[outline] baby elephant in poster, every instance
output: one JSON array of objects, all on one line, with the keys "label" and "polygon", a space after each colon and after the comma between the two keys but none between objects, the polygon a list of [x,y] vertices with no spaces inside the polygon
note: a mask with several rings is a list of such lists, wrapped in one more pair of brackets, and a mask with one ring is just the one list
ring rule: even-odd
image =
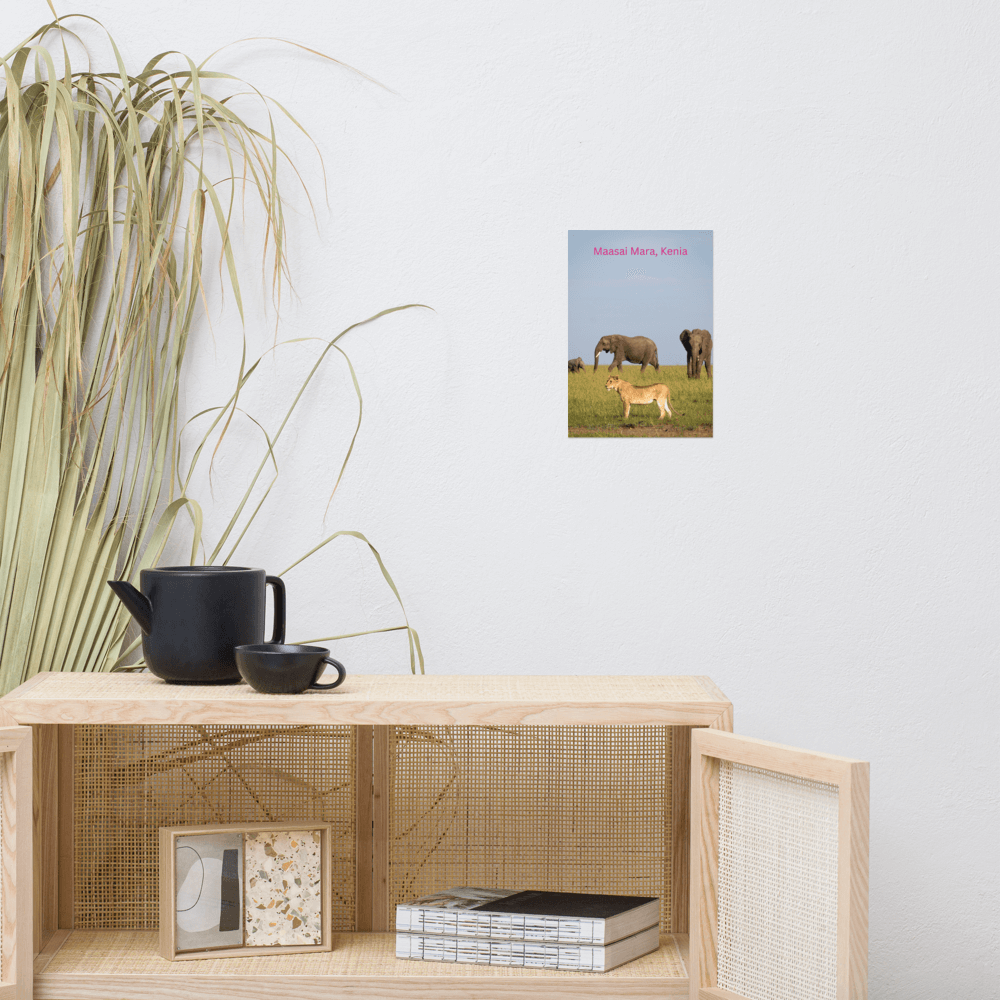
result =
[{"label": "baby elephant in poster", "polygon": [[568,367],[569,372],[576,372],[584,370],[584,364],[581,357],[569,360]]},{"label": "baby elephant in poster", "polygon": [[668,413],[672,418],[673,414],[670,408],[670,391],[667,385],[661,384],[656,384],[645,386],[635,386],[616,376],[610,376],[606,383],[607,392],[617,391],[624,405],[624,419],[628,418],[631,406],[635,404],[646,404],[655,402],[659,407],[661,421]]}]

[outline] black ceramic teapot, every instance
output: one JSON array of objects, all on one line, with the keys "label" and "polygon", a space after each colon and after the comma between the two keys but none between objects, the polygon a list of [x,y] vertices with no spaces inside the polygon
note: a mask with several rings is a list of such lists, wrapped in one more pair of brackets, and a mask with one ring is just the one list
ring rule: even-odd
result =
[{"label": "black ceramic teapot", "polygon": [[107,581],[141,627],[143,656],[152,673],[172,684],[209,684],[236,683],[241,680],[234,656],[234,647],[264,642],[265,590],[267,585],[274,587],[274,628],[270,643],[283,643],[285,630],[285,594],[282,580],[255,568],[224,566],[181,566],[141,570],[139,591],[127,581]]}]

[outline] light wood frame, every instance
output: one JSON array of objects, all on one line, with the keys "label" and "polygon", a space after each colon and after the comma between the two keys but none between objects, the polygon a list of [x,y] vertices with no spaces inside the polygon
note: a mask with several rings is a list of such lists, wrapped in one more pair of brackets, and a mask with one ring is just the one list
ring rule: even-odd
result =
[{"label": "light wood frame", "polygon": [[389,796],[391,784],[390,726],[357,726],[356,731],[356,763],[355,778],[356,800],[355,823],[356,827],[355,870],[356,874],[355,927],[356,932],[384,932],[390,929],[391,918],[388,879],[389,855]]},{"label": "light wood frame", "polygon": [[[159,885],[159,943],[161,956],[172,961],[242,957],[282,954],[288,955],[332,950],[332,907],[329,888],[331,856],[331,823],[321,821],[306,820],[296,822],[233,824],[209,824],[197,826],[160,827],[159,838],[160,880]],[[176,842],[178,838],[198,835],[231,833],[290,832],[295,831],[319,831],[321,835],[320,848],[321,864],[320,883],[322,888],[321,905],[322,944],[316,945],[245,946],[178,952],[176,948],[176,927],[175,912],[176,890]]]},{"label": "light wood frame", "polygon": [[869,801],[869,766],[867,762],[801,750],[716,730],[696,729],[692,731],[691,768],[691,840],[692,850],[690,932],[690,1000],[747,1000],[741,996],[718,986],[719,763],[726,761],[834,785],[838,788],[838,847],[837,1000],[867,1000]]},{"label": "light wood frame", "polygon": [[[688,826],[689,747],[692,727],[733,728],[732,704],[708,677],[439,676],[379,675],[349,677],[336,696],[268,696],[229,687],[206,688],[166,685],[149,675],[42,673],[0,700],[0,722],[40,726],[35,817],[40,856],[39,900],[44,903],[41,946],[34,963],[34,1000],[106,1000],[110,997],[157,1000],[167,996],[197,997],[201,1000],[267,1000],[293,989],[297,1000],[326,1000],[333,994],[373,1000],[399,996],[417,1000],[516,1000],[627,997],[631,1000],[663,1000],[688,996],[688,978],[661,968],[638,975],[631,964],[598,976],[470,965],[446,971],[435,964],[395,960],[387,876],[389,852],[390,727],[401,725],[666,725],[672,727],[674,830],[664,830],[664,851],[674,852],[672,926],[660,928],[665,951],[673,947],[687,966]],[[158,932],[73,930],[73,814],[74,726],[81,724],[352,725],[356,735],[356,931],[332,934],[333,950],[321,955],[273,955],[261,964],[239,961],[164,962],[158,953]],[[52,900],[57,900],[58,928],[52,930]],[[254,948],[238,953],[245,959],[265,952]],[[318,821],[292,823],[297,828],[318,828]],[[53,770],[49,751],[55,746],[59,762]],[[52,796],[52,774],[58,779],[58,793]],[[59,813],[53,836],[52,808]],[[222,957],[223,949],[205,957]]]},{"label": "light wood frame", "polygon": [[240,685],[194,686],[166,684],[151,674],[51,672],[38,674],[0,700],[4,715],[19,724],[280,725],[571,725],[652,724],[732,729],[732,705],[709,677],[615,677],[545,676],[351,675],[333,696],[260,694]]},{"label": "light wood frame", "polygon": [[32,980],[34,927],[32,787],[32,744],[30,727],[0,728],[0,799],[2,806],[0,821],[0,892],[2,896],[2,927],[0,939],[0,1000],[32,1000]]}]

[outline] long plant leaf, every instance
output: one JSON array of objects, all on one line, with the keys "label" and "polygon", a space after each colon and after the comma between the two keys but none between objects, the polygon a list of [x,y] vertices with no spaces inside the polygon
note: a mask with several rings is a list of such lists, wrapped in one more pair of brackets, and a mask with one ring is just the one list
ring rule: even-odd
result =
[{"label": "long plant leaf", "polygon": [[[0,694],[43,669],[108,670],[134,652],[129,615],[105,584],[110,577],[130,578],[159,559],[183,510],[192,525],[191,562],[204,550],[214,556],[243,544],[277,477],[276,445],[292,412],[329,351],[352,326],[326,343],[275,433],[263,432],[267,451],[220,539],[204,544],[202,508],[188,491],[195,466],[220,448],[258,363],[247,364],[245,343],[229,400],[217,409],[184,474],[178,402],[186,350],[207,297],[206,240],[219,246],[217,269],[241,319],[244,311],[233,229],[247,192],[263,206],[265,267],[276,304],[288,275],[284,205],[278,175],[302,179],[278,142],[277,118],[305,131],[289,113],[252,86],[177,53],[162,52],[133,75],[110,34],[111,67],[75,69],[68,49],[82,40],[53,9],[54,18],[0,58],[0,502]],[[233,98],[238,92],[257,96],[267,121],[263,128],[235,113]],[[349,360],[360,416],[333,490],[341,480],[360,428],[361,390]],[[222,149],[227,170],[212,177],[206,155]],[[420,641],[407,623],[412,670]],[[400,598],[377,552],[372,549],[393,592]],[[270,482],[260,483],[269,462],[274,467]]]}]

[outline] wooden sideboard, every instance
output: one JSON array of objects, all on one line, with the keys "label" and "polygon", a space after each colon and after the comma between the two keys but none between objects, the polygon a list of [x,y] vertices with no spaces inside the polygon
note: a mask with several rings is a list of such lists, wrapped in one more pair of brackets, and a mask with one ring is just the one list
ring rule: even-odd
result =
[{"label": "wooden sideboard", "polygon": [[[718,928],[731,918],[718,910],[731,873],[729,801],[723,792],[723,875],[720,883],[720,774],[733,765],[750,774],[789,776],[790,787],[813,786],[834,797],[833,892],[835,965],[832,1000],[863,1000],[867,995],[867,765],[860,761],[794,750],[733,735],[732,704],[707,677],[613,677],[351,676],[335,694],[263,696],[243,686],[169,686],[149,674],[40,674],[0,700],[3,929],[0,938],[0,1000],[152,1000],[168,996],[207,1000],[266,1000],[285,990],[300,1000],[327,1000],[332,994],[364,1000],[471,1000],[591,997],[655,998],[692,996],[693,1000],[739,1000],[741,995],[725,988],[727,936],[720,945]],[[640,748],[614,772],[641,790],[657,756],[662,812],[671,825],[662,832],[662,894],[670,926],[662,925],[660,951],[604,974],[400,961],[394,957],[393,886],[407,884],[392,799],[401,796],[399,752],[402,737],[453,730],[505,737],[518,733],[593,732],[614,726]],[[74,743],[85,730],[93,742],[95,727],[162,727],[257,729],[261,727],[349,727],[353,843],[346,848],[355,868],[350,929],[336,933],[332,953],[170,962],[158,957],[156,929],[80,927],[79,866],[81,763]],[[587,797],[618,795],[607,782],[576,791],[575,808],[586,809]],[[477,810],[475,798],[460,802],[466,818]]]}]

